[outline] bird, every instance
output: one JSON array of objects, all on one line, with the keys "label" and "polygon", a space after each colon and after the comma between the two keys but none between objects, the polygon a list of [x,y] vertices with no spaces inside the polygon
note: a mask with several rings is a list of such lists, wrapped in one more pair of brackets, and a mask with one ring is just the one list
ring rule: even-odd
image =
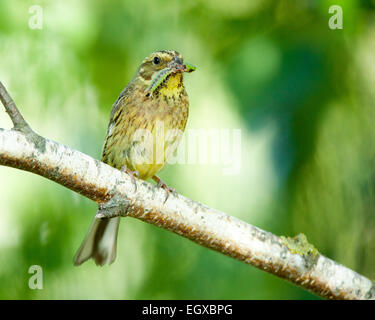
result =
[{"label": "bird", "polygon": [[[185,62],[182,56],[178,51],[168,50],[161,50],[151,54],[144,59],[131,80],[121,93],[113,105],[102,151],[101,161],[132,176],[136,189],[135,177],[145,180],[151,178],[157,183],[157,187],[163,188],[166,192],[166,199],[175,190],[167,186],[165,182],[156,175],[165,165],[170,157],[176,150],[184,132],[189,114],[189,102],[187,93],[184,86],[184,73],[189,73],[195,71],[196,67]],[[99,218],[95,217],[86,236],[74,257],[74,265],[78,266],[91,258],[100,266],[113,263],[116,257],[117,236],[119,227],[120,217],[108,218]]]}]

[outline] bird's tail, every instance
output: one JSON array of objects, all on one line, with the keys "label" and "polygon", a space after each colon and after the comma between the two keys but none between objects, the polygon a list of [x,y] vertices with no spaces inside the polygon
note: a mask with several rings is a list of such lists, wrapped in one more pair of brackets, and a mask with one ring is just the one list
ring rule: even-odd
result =
[{"label": "bird's tail", "polygon": [[97,265],[111,264],[116,258],[117,237],[120,217],[114,217],[116,218],[104,219],[94,218],[91,226],[86,236],[74,258],[74,265],[79,266],[90,258],[94,259]]}]

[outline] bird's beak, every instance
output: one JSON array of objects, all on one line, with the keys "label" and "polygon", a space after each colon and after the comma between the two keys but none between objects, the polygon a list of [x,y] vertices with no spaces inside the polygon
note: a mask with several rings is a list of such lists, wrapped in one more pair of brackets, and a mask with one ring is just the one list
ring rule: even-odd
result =
[{"label": "bird's beak", "polygon": [[176,72],[188,72],[188,73],[192,72],[196,70],[196,67],[192,65],[187,63],[183,63],[183,62],[180,58],[176,57],[170,62],[170,66],[168,66]]}]

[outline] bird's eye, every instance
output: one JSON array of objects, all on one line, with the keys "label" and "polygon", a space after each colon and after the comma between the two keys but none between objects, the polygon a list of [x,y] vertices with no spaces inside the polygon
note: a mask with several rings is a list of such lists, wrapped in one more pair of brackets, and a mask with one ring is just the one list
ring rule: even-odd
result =
[{"label": "bird's eye", "polygon": [[156,65],[160,63],[160,58],[156,56],[155,56],[153,60],[153,63]]}]

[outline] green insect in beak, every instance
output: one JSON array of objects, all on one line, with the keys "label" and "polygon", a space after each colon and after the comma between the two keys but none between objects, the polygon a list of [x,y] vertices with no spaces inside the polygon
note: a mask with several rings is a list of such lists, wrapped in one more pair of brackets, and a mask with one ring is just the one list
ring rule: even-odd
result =
[{"label": "green insect in beak", "polygon": [[[150,85],[149,86],[147,90],[148,94],[146,95],[151,96],[154,92],[163,82],[171,73],[175,72],[174,70],[168,67],[165,68],[159,71],[154,75]],[[186,72],[190,73],[196,70],[196,68],[193,64],[185,63],[184,66],[184,72]]]},{"label": "green insect in beak", "polygon": [[153,78],[151,83],[147,90],[152,96],[153,93],[160,85],[173,71],[171,68],[167,67],[157,72]]},{"label": "green insect in beak", "polygon": [[191,73],[192,72],[196,70],[196,66],[193,65],[188,63],[186,63],[184,64],[185,68],[185,72]]}]

